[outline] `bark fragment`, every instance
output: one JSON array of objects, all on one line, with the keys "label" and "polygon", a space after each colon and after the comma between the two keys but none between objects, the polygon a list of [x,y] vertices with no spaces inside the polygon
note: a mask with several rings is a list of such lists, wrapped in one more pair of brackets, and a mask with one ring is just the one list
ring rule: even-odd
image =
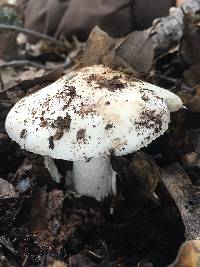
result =
[{"label": "bark fragment", "polygon": [[161,172],[161,178],[164,184],[168,190],[171,196],[175,202],[180,212],[185,228],[185,234],[186,240],[200,239],[200,204],[199,206],[200,200],[200,192],[195,188],[187,175],[184,171],[179,164],[174,164]]},{"label": "bark fragment", "polygon": [[198,0],[185,0],[183,5],[179,7],[175,8],[174,7],[170,9],[170,13],[168,17],[159,18],[155,20],[153,26],[148,30],[151,34],[151,39],[153,43],[154,48],[158,51],[161,50],[166,50],[174,44],[172,43],[177,43],[181,38],[183,34],[183,21],[184,15],[191,12],[195,12],[199,10],[200,10],[200,1]]}]

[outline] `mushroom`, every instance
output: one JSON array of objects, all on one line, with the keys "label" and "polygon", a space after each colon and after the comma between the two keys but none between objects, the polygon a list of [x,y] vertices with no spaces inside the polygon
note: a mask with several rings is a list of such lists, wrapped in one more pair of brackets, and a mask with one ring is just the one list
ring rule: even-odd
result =
[{"label": "mushroom", "polygon": [[23,148],[34,153],[58,159],[73,161],[73,176],[74,188],[77,194],[91,196],[99,200],[115,191],[115,176],[110,161],[110,155],[122,156],[138,150],[146,146],[161,135],[168,129],[168,125],[170,121],[170,112],[176,111],[182,107],[182,102],[179,97],[169,91],[137,79],[123,69],[119,69],[100,65],[96,65],[76,69],[50,85],[34,93],[23,98],[12,108],[7,117],[6,122],[6,130],[10,137],[14,140]]}]

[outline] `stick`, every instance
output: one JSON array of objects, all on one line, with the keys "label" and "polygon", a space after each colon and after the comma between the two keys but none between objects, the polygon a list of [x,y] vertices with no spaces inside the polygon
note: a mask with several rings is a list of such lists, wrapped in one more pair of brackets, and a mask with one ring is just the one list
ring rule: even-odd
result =
[{"label": "stick", "polygon": [[186,173],[179,164],[174,164],[161,172],[161,178],[164,184],[169,192],[171,196],[174,200],[179,210],[185,226],[185,235],[187,240],[200,239],[200,203],[192,203],[196,193],[195,189]]},{"label": "stick", "polygon": [[32,66],[37,68],[41,68],[46,70],[50,70],[52,68],[47,68],[47,67],[39,63],[33,61],[25,60],[16,60],[8,62],[7,62],[0,64],[0,69],[8,67],[23,67],[27,65]]},{"label": "stick", "polygon": [[0,23],[0,29],[3,30],[9,30],[13,31],[20,32],[24,33],[28,35],[31,35],[39,39],[41,39],[46,40],[55,45],[67,49],[65,48],[72,49],[72,47],[69,42],[64,43],[54,38],[44,34],[28,29],[17,26],[11,25],[7,25]]}]

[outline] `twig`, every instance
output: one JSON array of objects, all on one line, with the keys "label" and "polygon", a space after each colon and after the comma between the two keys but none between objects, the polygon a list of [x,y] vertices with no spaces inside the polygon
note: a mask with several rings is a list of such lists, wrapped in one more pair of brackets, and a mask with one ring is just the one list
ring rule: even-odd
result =
[{"label": "twig", "polygon": [[19,32],[21,32],[28,35],[31,35],[39,39],[41,39],[46,40],[55,45],[67,49],[65,48],[72,49],[72,47],[69,42],[65,42],[65,43],[58,40],[54,38],[49,36],[32,30],[17,26],[13,25],[7,25],[0,23],[0,29],[3,30],[9,30]]},{"label": "twig", "polygon": [[24,262],[23,260],[22,267],[23,267],[27,265],[28,257],[27,253],[25,256]]},{"label": "twig", "polygon": [[180,212],[185,228],[185,235],[187,240],[200,239],[200,203],[197,197],[197,192],[186,173],[179,164],[174,164],[161,172],[161,178],[164,184],[169,192],[171,196],[174,200]]},{"label": "twig", "polygon": [[7,62],[0,64],[0,69],[8,67],[23,67],[27,65],[32,66],[37,68],[41,68],[47,70],[49,70],[53,68],[49,68],[39,63],[33,61],[25,60],[15,60],[13,61]]}]

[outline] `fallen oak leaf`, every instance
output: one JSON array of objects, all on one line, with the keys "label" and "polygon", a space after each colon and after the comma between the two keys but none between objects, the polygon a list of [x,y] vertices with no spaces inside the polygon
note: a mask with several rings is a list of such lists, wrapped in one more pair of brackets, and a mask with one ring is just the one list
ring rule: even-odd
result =
[{"label": "fallen oak leaf", "polygon": [[152,67],[154,55],[154,50],[152,42],[148,32],[146,31],[136,31],[129,34],[116,49],[115,52],[115,62],[124,65],[125,63],[127,67],[131,68],[137,72],[138,73],[148,73]]},{"label": "fallen oak leaf", "polygon": [[62,76],[64,69],[64,67],[63,66],[49,72],[43,76],[35,78],[31,80],[25,80],[19,83],[17,86],[21,86],[20,87],[27,90],[28,89],[38,84],[39,83],[44,82],[48,82],[50,83],[55,81]]},{"label": "fallen oak leaf", "polygon": [[200,265],[200,240],[192,240],[184,243],[181,247],[178,253],[176,260],[171,264],[167,267],[199,267]]},{"label": "fallen oak leaf", "polygon": [[95,26],[91,32],[87,41],[85,49],[82,54],[80,59],[80,63],[84,65],[93,65],[97,64],[114,65],[112,64],[120,65],[126,67],[131,71],[136,74],[136,73],[141,74],[149,72],[153,63],[154,51],[152,43],[148,33],[145,31],[141,31],[130,33],[125,39],[121,40],[115,40],[105,32],[101,30],[98,26]]},{"label": "fallen oak leaf", "polygon": [[85,49],[81,57],[81,63],[85,65],[104,64],[109,65],[113,63],[114,63],[114,53],[115,41],[109,34],[102,30],[97,26],[95,26],[92,30],[87,40]]},{"label": "fallen oak leaf", "polygon": [[11,93],[15,91],[16,90],[22,89],[26,94],[30,88],[36,87],[34,91],[41,89],[44,85],[44,83],[51,83],[55,81],[63,75],[64,67],[65,66],[61,66],[54,70],[49,72],[46,74],[40,77],[37,77],[33,79],[28,80],[24,80],[20,82],[16,85],[1,91],[0,90],[0,95],[7,99],[8,98],[6,94],[7,92]]}]

